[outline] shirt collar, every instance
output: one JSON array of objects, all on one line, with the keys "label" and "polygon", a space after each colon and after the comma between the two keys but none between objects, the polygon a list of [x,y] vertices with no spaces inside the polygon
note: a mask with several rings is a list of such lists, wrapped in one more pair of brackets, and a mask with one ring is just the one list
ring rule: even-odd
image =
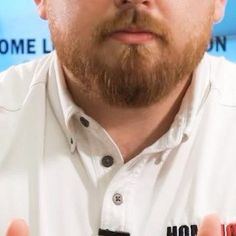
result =
[{"label": "shirt collar", "polygon": [[180,109],[177,115],[178,118],[183,119],[184,126],[183,131],[184,134],[188,137],[190,136],[196,116],[198,115],[208,96],[211,88],[211,66],[210,61],[211,61],[210,57],[206,52],[203,58],[198,66],[194,72],[191,84],[183,99]]},{"label": "shirt collar", "polygon": [[173,122],[169,130],[158,140],[152,145],[146,148],[141,154],[148,154],[160,152],[173,148],[177,146],[182,142],[188,140],[190,136],[196,121],[196,119],[207,98],[211,88],[211,75],[212,77],[211,68],[211,56],[206,53],[205,54],[201,61],[195,70],[193,74],[191,83],[183,99],[179,110],[175,117]]},{"label": "shirt collar", "polygon": [[[192,81],[183,99],[180,109],[175,118],[168,132],[162,136],[159,141],[143,151],[154,152],[161,151],[165,149],[172,148],[180,143],[183,138],[189,138],[192,130],[195,119],[205,101],[208,96],[211,86],[210,79],[211,73],[210,56],[206,53],[193,74]],[[75,115],[78,114],[81,116],[88,117],[74,102],[67,88],[64,76],[59,61],[55,52],[52,60],[49,71],[48,87],[49,91],[49,97],[55,113],[67,137],[72,152],[74,152],[76,146],[75,127],[76,127],[75,122],[76,122]]]},{"label": "shirt collar", "polygon": [[75,114],[82,113],[84,112],[74,103],[72,98],[68,90],[60,63],[55,51],[49,70],[48,88],[49,98],[54,111],[57,118],[67,138],[68,142],[70,146],[71,152],[74,152],[76,147],[75,127]]}]

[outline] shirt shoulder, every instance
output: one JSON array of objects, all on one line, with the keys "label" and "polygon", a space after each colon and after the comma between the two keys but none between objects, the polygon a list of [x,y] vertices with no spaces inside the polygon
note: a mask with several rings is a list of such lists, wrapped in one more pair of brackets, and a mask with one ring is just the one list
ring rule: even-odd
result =
[{"label": "shirt shoulder", "polygon": [[236,63],[227,60],[223,57],[218,57],[210,56],[208,55],[210,74],[210,78],[212,90],[216,91],[218,94],[220,99],[220,103],[223,105],[236,106]]},{"label": "shirt shoulder", "polygon": [[10,68],[0,73],[0,109],[10,110],[14,110],[20,108],[24,102],[26,98],[28,93],[33,86],[39,83],[46,83],[46,79],[50,63],[52,59],[52,54],[50,55],[44,56],[38,59],[36,59],[26,63],[10,67]]}]

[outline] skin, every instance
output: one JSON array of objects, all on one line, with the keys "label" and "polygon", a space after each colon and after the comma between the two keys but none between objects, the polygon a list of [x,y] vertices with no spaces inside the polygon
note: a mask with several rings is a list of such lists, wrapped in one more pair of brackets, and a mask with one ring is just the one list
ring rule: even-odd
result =
[{"label": "skin", "polygon": [[221,224],[219,219],[216,215],[212,214],[213,215],[209,215],[204,218],[199,228],[198,236],[221,236]]},{"label": "skin", "polygon": [[[94,30],[98,24],[108,19],[112,19],[116,14],[130,8],[137,9],[144,12],[161,25],[166,27],[160,27],[162,35],[168,35],[171,40],[170,47],[174,52],[171,59],[178,63],[178,56],[182,55],[187,44],[192,40],[191,49],[194,50],[195,41],[205,37],[204,30],[209,30],[212,25],[220,20],[223,16],[226,3],[226,0],[210,0],[206,1],[192,0],[97,0],[90,1],[84,0],[35,0],[41,18],[48,20],[53,40],[56,41],[56,49],[67,47],[71,44],[60,45],[60,37],[65,36],[65,40],[71,40],[70,42],[77,40],[82,46],[80,50],[81,55],[86,55],[87,52],[95,51],[96,55],[103,60],[104,64],[114,69],[119,60],[119,56],[129,47],[126,44],[116,40],[108,39],[98,46],[93,45]],[[165,94],[156,101],[152,101],[148,105],[140,104],[140,106],[128,104],[126,105],[122,104],[113,105],[106,100],[99,89],[96,85],[89,87],[91,92],[88,96],[88,88],[83,84],[81,79],[64,59],[60,54],[58,49],[59,59],[63,68],[68,89],[75,103],[84,109],[86,113],[92,117],[103,126],[116,143],[120,150],[123,156],[124,162],[128,161],[149,145],[166,133],[172,123],[175,116],[178,111],[183,98],[191,82],[192,74],[193,71],[187,70],[183,77],[178,79],[178,83],[168,89]],[[147,59],[141,61],[140,66],[143,71],[151,71],[155,64],[154,59],[158,57],[165,48],[163,41],[159,40],[143,43],[144,48],[149,51],[148,56],[142,58]],[[219,219],[215,215],[211,215],[204,218],[199,230],[198,236],[221,236]],[[17,220],[12,223],[7,232],[7,236],[28,236],[28,229],[26,223]],[[139,51],[141,56],[143,51]],[[204,36],[199,38],[198,35]],[[167,34],[164,33],[166,29]]]},{"label": "skin", "polygon": [[23,219],[16,219],[12,221],[7,231],[7,232],[6,236],[29,236],[29,229],[26,223]]}]

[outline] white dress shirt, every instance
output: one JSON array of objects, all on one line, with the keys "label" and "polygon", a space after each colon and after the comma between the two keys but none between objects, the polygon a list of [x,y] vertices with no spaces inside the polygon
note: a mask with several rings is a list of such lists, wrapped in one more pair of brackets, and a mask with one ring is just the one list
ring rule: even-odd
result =
[{"label": "white dress shirt", "polygon": [[145,149],[133,159],[125,163],[117,146],[107,132],[93,119],[74,103],[67,89],[55,51],[47,56],[23,65],[12,67],[0,74],[0,235],[4,235],[8,225],[14,218],[22,218],[30,225],[30,236],[97,236],[100,228],[103,236],[113,235],[118,236],[192,236],[196,235],[198,225],[203,216],[210,213],[218,213],[226,229],[228,224],[236,220],[236,66],[222,58],[216,58],[206,54],[195,71],[192,82],[183,100],[181,107],[168,132],[153,144]]}]

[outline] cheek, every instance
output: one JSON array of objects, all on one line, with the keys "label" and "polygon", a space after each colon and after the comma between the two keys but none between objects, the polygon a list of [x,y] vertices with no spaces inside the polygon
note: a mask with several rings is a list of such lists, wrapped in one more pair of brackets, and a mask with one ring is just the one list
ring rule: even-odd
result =
[{"label": "cheek", "polygon": [[[205,31],[210,31],[212,27],[212,8],[209,3],[203,3],[195,4],[199,1],[194,1],[195,3],[193,5],[187,4],[184,6],[179,6],[178,11],[169,13],[170,14],[168,19],[173,39],[173,45],[175,45],[176,50],[181,51],[188,42],[193,41],[198,39],[200,35],[204,34],[204,30]],[[190,0],[189,0],[189,2],[194,2]],[[207,34],[210,32],[205,32]]]}]

